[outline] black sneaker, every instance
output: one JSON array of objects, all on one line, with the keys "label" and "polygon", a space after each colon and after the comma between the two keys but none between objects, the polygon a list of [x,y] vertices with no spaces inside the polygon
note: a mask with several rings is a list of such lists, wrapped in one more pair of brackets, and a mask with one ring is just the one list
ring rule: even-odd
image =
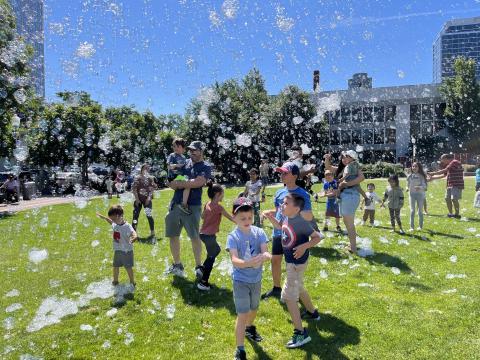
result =
[{"label": "black sneaker", "polygon": [[204,267],[201,265],[199,265],[195,267],[195,273],[197,281],[198,281],[202,280],[204,271]]},{"label": "black sneaker", "polygon": [[182,264],[181,263],[179,264],[172,264],[165,272],[165,274],[170,274],[181,277],[185,277],[184,268]]},{"label": "black sneaker", "polygon": [[256,342],[259,342],[263,340],[263,337],[259,335],[257,331],[256,332],[256,328],[253,324],[252,326],[247,326],[245,332],[245,336],[249,339]]},{"label": "black sneaker", "polygon": [[246,354],[245,350],[243,350],[237,349],[234,356],[234,360],[247,360]]},{"label": "black sneaker", "polygon": [[323,229],[323,231],[328,231],[328,226],[324,226]]},{"label": "black sneaker", "polygon": [[112,285],[115,286],[119,285],[119,282],[117,281],[112,281]]},{"label": "black sneaker", "polygon": [[207,282],[209,281],[203,281],[203,280],[197,283],[197,288],[202,291],[209,291],[211,289],[211,285]]},{"label": "black sneaker", "polygon": [[310,312],[306,310],[301,314],[301,318],[307,320],[311,320],[318,321],[320,320],[320,316],[317,309],[315,309],[313,313]]},{"label": "black sneaker", "polygon": [[341,227],[339,226],[336,227],[337,232],[342,233],[343,233],[343,231]]},{"label": "black sneaker", "polygon": [[274,297],[279,299],[281,295],[281,288],[275,287],[273,288],[267,292],[261,295],[261,298],[262,300],[266,299],[270,297]]},{"label": "black sneaker", "polygon": [[178,209],[179,207],[180,211],[187,215],[191,215],[192,213],[191,209],[188,208],[188,206],[186,206],[183,204],[178,204]]}]

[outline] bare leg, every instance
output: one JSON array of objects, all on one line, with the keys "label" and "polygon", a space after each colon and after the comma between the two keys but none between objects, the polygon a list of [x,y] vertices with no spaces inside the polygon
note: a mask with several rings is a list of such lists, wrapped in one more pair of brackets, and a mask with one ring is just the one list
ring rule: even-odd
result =
[{"label": "bare leg", "polygon": [[292,319],[293,324],[296,330],[303,331],[303,326],[301,318],[300,311],[298,306],[297,301],[291,300],[286,300],[287,307]]},{"label": "bare leg", "polygon": [[353,253],[357,251],[356,246],[356,230],[354,222],[354,217],[353,215],[349,215],[347,216],[343,216],[343,220],[347,231],[349,240],[350,242],[350,249]]},{"label": "bare leg", "polygon": [[128,275],[130,283],[133,284],[135,283],[134,278],[133,268],[126,268],[126,271]]},{"label": "bare leg", "polygon": [[202,243],[200,239],[198,238],[194,239],[191,239],[192,250],[194,255],[196,266],[198,266],[202,264]]},{"label": "bare leg", "polygon": [[237,317],[235,329],[236,343],[237,347],[240,346],[244,346],[245,331],[247,320],[248,322],[249,317],[249,313],[241,313],[243,314],[238,314]]},{"label": "bare leg", "polygon": [[256,317],[257,313],[257,310],[252,310],[248,313],[248,317],[246,322],[246,326],[252,326]]},{"label": "bare leg", "polygon": [[455,215],[459,215],[460,208],[459,201],[458,199],[453,199],[452,201],[455,211]]},{"label": "bare leg", "polygon": [[180,244],[179,237],[171,237],[170,240],[170,249],[173,259],[174,264],[178,264],[181,262],[180,257]]},{"label": "bare leg", "polygon": [[119,267],[113,267],[113,282],[118,283],[119,275]]},{"label": "bare leg", "polygon": [[273,283],[274,287],[281,287],[281,271],[282,255],[273,255],[272,258],[271,263],[271,267]]},{"label": "bare leg", "polygon": [[308,312],[313,313],[315,310],[315,308],[308,293],[304,288],[301,292],[300,290],[300,300]]},{"label": "bare leg", "polygon": [[448,209],[448,213],[451,214],[453,214],[452,206],[452,202],[451,198],[446,198],[445,201],[446,199],[446,204]]}]

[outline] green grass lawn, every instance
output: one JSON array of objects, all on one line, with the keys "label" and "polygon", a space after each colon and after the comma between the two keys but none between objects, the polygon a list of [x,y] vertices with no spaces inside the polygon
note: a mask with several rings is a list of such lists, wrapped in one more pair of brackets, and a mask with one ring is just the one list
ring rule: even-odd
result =
[{"label": "green grass lawn", "polygon": [[[113,297],[93,298],[75,313],[61,318],[60,322],[30,333],[37,311],[45,299],[55,297],[64,304],[53,306],[52,314],[64,309],[64,305],[85,297],[89,284],[111,279],[112,247],[108,224],[94,216],[96,211],[106,213],[108,206],[120,200],[97,199],[85,204],[59,205],[20,213],[0,219],[0,281],[2,288],[0,295],[0,358],[17,359],[27,354],[46,359],[131,359],[228,359],[233,357],[235,343],[233,330],[235,320],[228,254],[221,252],[210,280],[216,286],[208,293],[199,292],[194,285],[193,259],[189,241],[182,233],[182,258],[187,270],[187,279],[162,275],[170,261],[168,242],[163,238],[164,218],[172,191],[160,191],[154,201],[154,216],[159,237],[157,246],[143,241],[135,245],[137,288],[133,300],[129,300],[112,316],[108,311],[112,309]],[[325,241],[312,250],[305,283],[322,316],[320,322],[307,324],[313,341],[300,350],[286,350],[285,345],[293,330],[288,313],[277,300],[271,299],[261,303],[256,323],[265,340],[258,345],[246,342],[248,358],[269,359],[471,359],[480,358],[480,308],[479,295],[480,215],[472,208],[474,180],[469,178],[462,202],[462,220],[447,219],[443,196],[445,183],[440,181],[429,184],[428,199],[430,215],[425,218],[425,231],[404,235],[389,233],[388,210],[377,210],[378,228],[358,227],[359,237],[371,239],[375,255],[365,258],[347,255],[340,243],[347,243],[347,237],[328,232]],[[48,250],[48,257],[37,264],[29,260],[31,249]],[[223,248],[232,224],[224,219],[218,239]],[[241,188],[227,189],[224,206],[229,208]],[[146,219],[142,211],[138,235],[145,238],[149,233]],[[323,221],[325,202],[313,204],[315,216]],[[263,291],[271,287],[270,269],[264,271]],[[270,208],[276,188],[270,188],[264,208]],[[402,212],[404,227],[408,229],[408,201]],[[377,180],[377,194],[382,195],[387,180]],[[126,218],[131,221],[132,205],[126,203]],[[127,282],[126,272],[121,270],[121,281]]]}]

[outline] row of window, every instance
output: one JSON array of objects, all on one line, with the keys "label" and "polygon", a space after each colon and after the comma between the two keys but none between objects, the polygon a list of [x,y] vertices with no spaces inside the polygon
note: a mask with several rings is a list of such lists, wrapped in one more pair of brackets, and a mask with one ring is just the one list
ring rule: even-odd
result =
[{"label": "row of window", "polygon": [[451,33],[467,31],[480,31],[480,24],[468,24],[466,25],[462,25],[450,26],[446,31],[446,33]]},{"label": "row of window", "polygon": [[422,137],[426,137],[434,135],[446,127],[446,122],[443,120],[439,120],[437,121],[423,121],[411,122],[410,127],[410,135],[417,138]]},{"label": "row of window", "polygon": [[437,103],[435,104],[415,104],[410,106],[410,121],[412,122],[428,120],[441,119],[445,118],[445,114],[446,103]]},{"label": "row of window", "polygon": [[330,130],[330,145],[346,145],[383,144],[396,144],[396,128],[376,128],[374,129],[343,130]]},{"label": "row of window", "polygon": [[393,106],[356,106],[348,107],[350,106],[343,107],[339,110],[329,112],[325,113],[330,124],[368,123],[377,122],[390,122],[395,121],[396,110],[396,106],[392,105]]}]

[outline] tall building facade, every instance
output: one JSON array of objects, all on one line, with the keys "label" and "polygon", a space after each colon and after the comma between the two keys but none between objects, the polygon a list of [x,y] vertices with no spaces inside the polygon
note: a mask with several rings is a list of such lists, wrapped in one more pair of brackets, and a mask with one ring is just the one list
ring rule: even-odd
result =
[{"label": "tall building facade", "polygon": [[453,65],[456,58],[460,56],[476,60],[476,73],[477,79],[480,79],[480,17],[475,17],[466,19],[457,19],[446,22],[433,45],[433,79],[434,83],[441,83],[443,79],[454,75]]},{"label": "tall building facade", "polygon": [[36,92],[37,96],[45,97],[45,74],[44,51],[44,7],[43,0],[10,0],[13,9],[16,17],[17,33],[23,37],[25,41],[33,47],[34,51],[34,55],[30,62],[32,84]]}]

